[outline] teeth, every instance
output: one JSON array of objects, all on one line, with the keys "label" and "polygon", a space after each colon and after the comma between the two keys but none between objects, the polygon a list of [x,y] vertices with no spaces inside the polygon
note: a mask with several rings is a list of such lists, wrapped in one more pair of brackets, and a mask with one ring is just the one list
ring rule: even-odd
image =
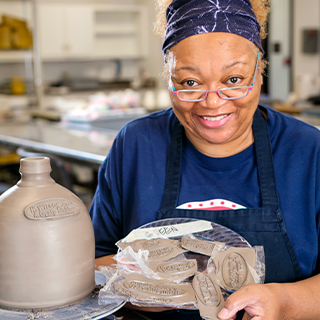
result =
[{"label": "teeth", "polygon": [[211,117],[203,117],[203,119],[210,121],[218,121],[226,117],[228,115],[221,115],[223,116]]}]

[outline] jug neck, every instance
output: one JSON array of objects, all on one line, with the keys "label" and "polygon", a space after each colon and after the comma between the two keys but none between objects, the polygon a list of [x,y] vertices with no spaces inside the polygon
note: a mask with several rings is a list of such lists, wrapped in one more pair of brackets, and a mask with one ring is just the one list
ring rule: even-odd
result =
[{"label": "jug neck", "polygon": [[26,187],[47,186],[55,184],[55,182],[51,177],[49,173],[47,174],[21,174],[21,178],[18,182],[17,185],[20,187]]},{"label": "jug neck", "polygon": [[51,172],[50,159],[47,157],[30,157],[21,159],[20,164],[20,168],[21,180],[16,184],[20,187],[32,187],[49,186],[55,184],[55,181],[51,178],[50,173]]}]

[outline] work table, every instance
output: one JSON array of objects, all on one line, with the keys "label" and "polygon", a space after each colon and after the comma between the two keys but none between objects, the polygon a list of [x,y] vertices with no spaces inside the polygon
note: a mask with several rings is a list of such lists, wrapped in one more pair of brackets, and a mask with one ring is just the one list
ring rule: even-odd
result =
[{"label": "work table", "polygon": [[108,153],[117,134],[118,130],[78,125],[72,125],[60,122],[52,122],[40,119],[35,119],[25,122],[2,123],[0,126],[0,143],[5,146],[21,147],[44,153],[54,154],[73,161],[89,165],[93,167],[99,166],[103,161]]}]

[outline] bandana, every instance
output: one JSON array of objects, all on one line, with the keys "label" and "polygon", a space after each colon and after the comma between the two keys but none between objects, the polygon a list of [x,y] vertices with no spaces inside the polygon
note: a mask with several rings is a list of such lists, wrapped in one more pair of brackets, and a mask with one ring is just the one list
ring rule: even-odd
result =
[{"label": "bandana", "polygon": [[173,0],[166,10],[166,15],[167,23],[162,51],[164,56],[170,48],[182,40],[188,37],[199,34],[213,32],[221,32],[232,33],[243,37],[253,42],[263,53],[264,51],[261,44],[260,27],[255,15],[250,0]]}]

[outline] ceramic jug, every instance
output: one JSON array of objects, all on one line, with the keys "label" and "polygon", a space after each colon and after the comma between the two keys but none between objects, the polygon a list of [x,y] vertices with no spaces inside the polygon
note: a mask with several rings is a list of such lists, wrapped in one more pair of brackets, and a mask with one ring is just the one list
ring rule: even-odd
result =
[{"label": "ceramic jug", "polygon": [[93,227],[87,209],[80,199],[67,189],[56,183],[50,176],[51,167],[49,157],[31,157],[21,159],[20,164],[21,181],[0,196],[0,307],[22,310],[52,309],[73,304],[87,297],[95,287],[94,274],[94,259],[95,251]]}]

